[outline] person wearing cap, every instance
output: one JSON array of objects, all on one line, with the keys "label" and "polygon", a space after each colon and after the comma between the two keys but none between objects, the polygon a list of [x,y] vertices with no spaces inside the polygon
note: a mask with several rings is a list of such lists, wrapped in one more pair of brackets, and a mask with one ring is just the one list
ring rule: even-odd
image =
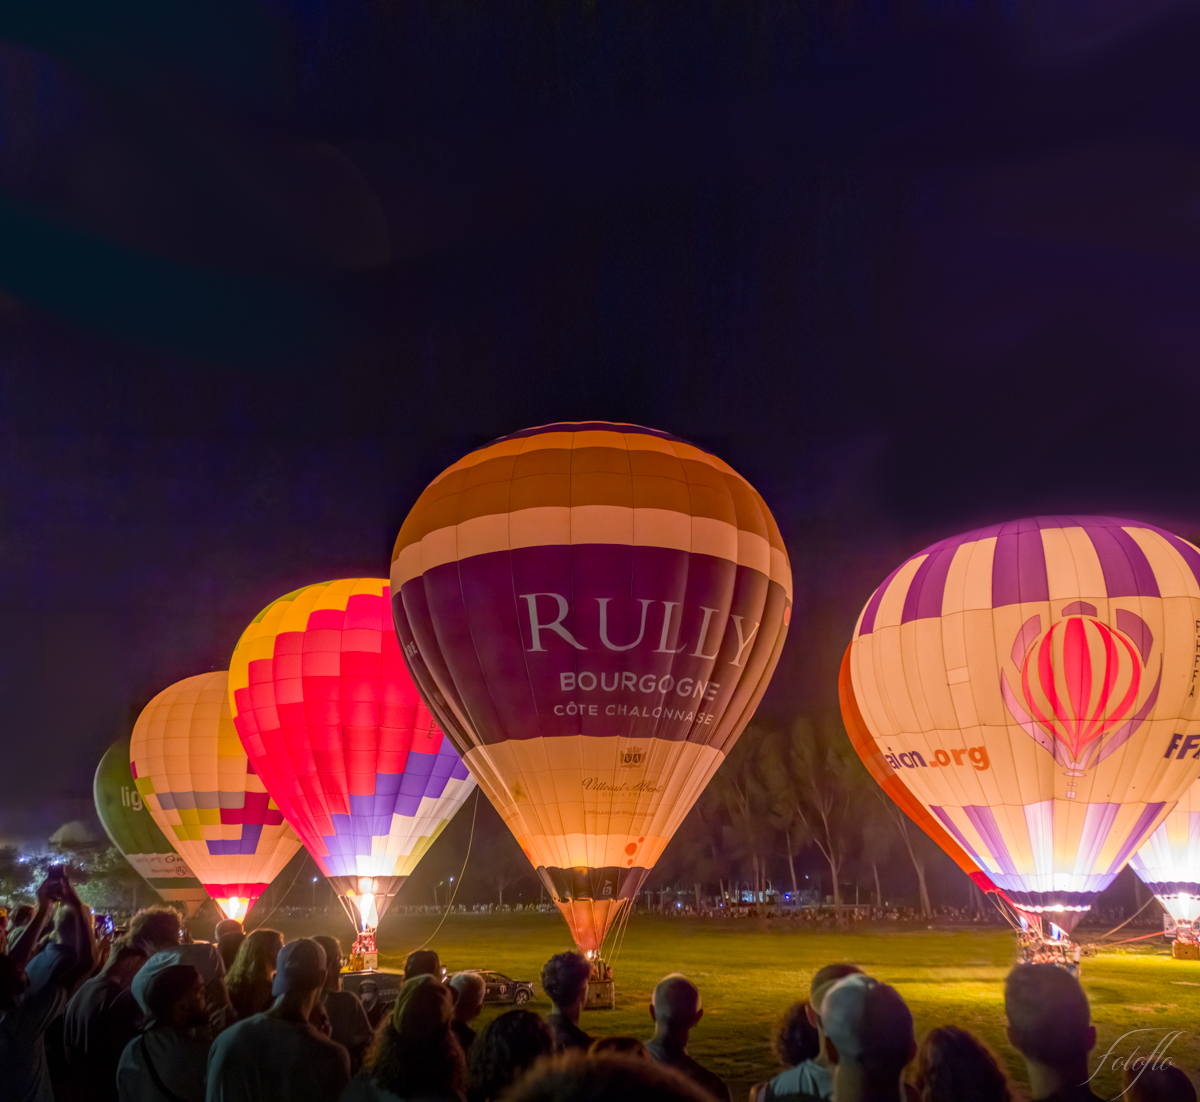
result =
[{"label": "person wearing cap", "polygon": [[832,1073],[834,1102],[895,1102],[902,1097],[902,1076],[916,1049],[911,1012],[895,989],[863,974],[855,974],[835,982],[823,996],[819,1011]]},{"label": "person wearing cap", "polygon": [[397,999],[390,1021],[379,1030],[367,1056],[363,1072],[353,1080],[342,1097],[341,1102],[395,1102],[399,1099],[420,1099],[424,1102],[461,1102],[465,1095],[466,1076],[463,1052],[450,1028],[453,1014],[453,993],[428,972],[406,978]]},{"label": "person wearing cap", "polygon": [[476,972],[458,972],[450,979],[450,986],[455,996],[454,1009],[454,1016],[451,1026],[465,1054],[468,1054],[477,1035],[469,1023],[477,1018],[481,1011],[486,989],[483,978]]},{"label": "person wearing cap", "polygon": [[695,1083],[717,1102],[730,1102],[731,1096],[728,1086],[714,1073],[703,1067],[687,1053],[690,1032],[699,1022],[703,1015],[699,990],[681,974],[676,973],[667,976],[656,986],[649,1010],[655,1026],[655,1035],[646,1045],[646,1049],[655,1061],[673,1068]]},{"label": "person wearing cap", "polygon": [[1024,1059],[1029,1080],[1031,1098],[1036,1102],[1092,1102],[1099,1099],[1089,1088],[1088,1054],[1095,1045],[1096,1031],[1090,1020],[1090,1004],[1078,980],[1064,969],[1052,964],[1023,964],[1014,968],[1007,977],[1005,987],[1005,1010],[1008,1021],[1008,1039]]},{"label": "person wearing cap", "polygon": [[774,1099],[794,1095],[806,1095],[821,1099],[832,1098],[833,1083],[830,1071],[825,1037],[817,1008],[830,988],[839,981],[850,975],[861,974],[861,969],[851,963],[836,963],[819,968],[811,980],[809,1001],[803,1005],[803,1013],[809,1025],[817,1032],[817,1055],[799,1061],[767,1082],[757,1085],[751,1089],[751,1102],[770,1102]]},{"label": "person wearing cap", "polygon": [[144,1031],[126,1045],[117,1067],[115,1080],[120,1102],[204,1102],[207,1060],[211,1043],[204,981],[193,965],[175,964],[160,959],[153,967],[147,964],[132,981],[132,994],[144,1017]]},{"label": "person wearing cap", "polygon": [[327,969],[324,950],[313,939],[301,938],[280,949],[272,991],[274,1002],[270,1009],[240,1021],[218,1036],[211,1050],[208,1062],[207,1102],[335,1102],[349,1080],[349,1057],[344,1047],[321,1035],[308,1021],[325,982]]},{"label": "person wearing cap", "polygon": [[355,993],[343,991],[341,977],[342,959],[340,942],[332,936],[318,935],[313,938],[325,951],[327,964],[325,984],[322,990],[321,1000],[328,1015],[332,1031],[332,1039],[346,1048],[350,1056],[352,1074],[356,1073],[362,1065],[364,1053],[373,1036],[373,1031],[362,1003]]}]

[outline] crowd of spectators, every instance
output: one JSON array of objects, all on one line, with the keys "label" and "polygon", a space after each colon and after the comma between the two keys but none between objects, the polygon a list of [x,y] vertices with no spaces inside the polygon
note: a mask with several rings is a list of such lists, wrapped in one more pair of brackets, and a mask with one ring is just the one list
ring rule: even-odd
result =
[{"label": "crowd of spectators", "polygon": [[[591,1037],[579,1024],[594,966],[577,953],[559,953],[546,962],[540,982],[553,1007],[544,1018],[526,1008],[511,1009],[475,1030],[486,988],[475,972],[446,976],[435,950],[410,954],[396,1000],[368,1011],[356,995],[341,990],[342,947],[334,937],[299,938],[285,944],[278,931],[220,923],[213,943],[187,941],[176,912],[162,906],[137,913],[119,938],[96,940],[92,916],[60,869],[37,888],[36,902],[0,926],[0,1102],[489,1102],[649,1102],[732,1102],[728,1084],[688,1053],[691,1037],[703,1019],[701,990],[678,972],[659,981],[648,1008],[653,1037]],[[898,992],[851,963],[834,963],[814,974],[805,1000],[790,1007],[779,1022],[774,1047],[783,1071],[750,1089],[749,1102],[1008,1102],[1025,1095],[1037,1102],[1091,1102],[1089,1056],[1096,1038],[1086,994],[1070,971],[1047,964],[1017,965],[1003,989],[1009,1041],[1023,1059],[1028,1086],[1015,1087],[989,1046],[958,1025],[938,1026],[917,1042],[911,1012]],[[1132,1102],[1196,1102],[1196,1091],[1185,1072],[1160,1055],[1126,1062],[1123,1097]]]}]

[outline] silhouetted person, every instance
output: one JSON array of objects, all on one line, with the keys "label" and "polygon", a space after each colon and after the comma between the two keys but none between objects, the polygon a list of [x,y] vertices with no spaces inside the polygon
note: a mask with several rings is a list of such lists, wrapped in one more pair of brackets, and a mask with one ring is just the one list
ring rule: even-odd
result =
[{"label": "silhouetted person", "polygon": [[[222,1028],[234,1017],[225,982],[225,967],[216,946],[207,942],[181,943],[181,919],[177,912],[165,906],[156,906],[139,911],[131,921],[127,935],[131,940],[142,943],[151,955],[146,964],[189,964],[196,968],[205,984],[206,1000],[210,1021],[216,1029]],[[162,960],[154,960],[160,954],[164,955]]]},{"label": "silhouetted person", "polygon": [[476,973],[464,972],[455,974],[449,983],[455,996],[454,1013],[452,1028],[465,1054],[468,1054],[477,1035],[469,1023],[479,1016],[486,990],[486,986],[481,976]]},{"label": "silhouetted person", "polygon": [[586,999],[591,968],[584,955],[574,952],[555,954],[545,964],[541,977],[541,985],[553,1004],[553,1010],[545,1019],[550,1028],[558,1051],[580,1050],[586,1052],[593,1039],[578,1027],[579,1016]]},{"label": "silhouetted person", "polygon": [[205,987],[199,972],[191,965],[166,964],[143,969],[133,981],[132,992],[142,1011],[145,1023],[143,1032],[128,1043],[120,1058],[116,1079],[121,1102],[205,1102],[207,1060],[211,1044]]},{"label": "silhouetted person", "polygon": [[1005,1009],[1008,1020],[1008,1038],[1024,1059],[1030,1086],[1030,1097],[1036,1102],[1087,1102],[1098,1097],[1089,1089],[1088,1055],[1095,1043],[1095,1029],[1090,1023],[1090,1009],[1086,995],[1077,980],[1063,969],[1051,964],[1026,964],[1015,967],[1008,975],[1005,986]]},{"label": "silhouetted person", "polygon": [[326,977],[321,999],[329,1017],[332,1039],[347,1049],[351,1062],[351,1073],[355,1075],[361,1066],[366,1049],[372,1039],[373,1031],[362,1003],[356,995],[342,990],[341,970],[342,962],[340,942],[332,936],[320,935],[313,938],[326,953]]},{"label": "silhouetted person", "polygon": [[424,1102],[461,1102],[465,1085],[465,1065],[462,1051],[450,1028],[454,995],[433,974],[420,973],[407,979],[401,989],[391,1019],[380,1028],[366,1058],[363,1072],[355,1078],[342,1096],[342,1102],[393,1102],[397,1099],[420,1099]]},{"label": "silhouetted person", "polygon": [[895,1102],[901,1095],[901,1076],[916,1050],[911,1012],[895,989],[859,973],[842,979],[830,987],[823,997],[820,1012],[833,1079],[833,1102]]},{"label": "silhouetted person", "polygon": [[521,1009],[513,1009],[497,1017],[481,1031],[472,1047],[469,1059],[469,1099],[473,1102],[495,1102],[540,1059],[554,1054],[555,1044],[551,1030],[536,1013]]},{"label": "silhouetted person", "polygon": [[227,974],[231,969],[237,953],[246,937],[242,924],[237,920],[225,919],[217,923],[214,934],[215,942]]},{"label": "silhouetted person", "polygon": [[[70,884],[65,870],[58,866],[37,887],[37,907],[31,921],[9,947],[11,960],[18,967],[23,963],[27,983],[15,1008],[6,1011],[0,1021],[0,1098],[7,1102],[53,1102],[53,1090],[46,1050],[46,1032],[62,1014],[74,990],[88,976],[94,964],[94,925],[90,914]],[[39,937],[53,908],[53,931],[47,942],[39,942]]]},{"label": "silhouetted person", "polygon": [[944,1026],[933,1029],[923,1038],[918,1049],[913,1081],[921,1102],[1010,1102],[1011,1092],[1007,1076],[996,1057],[986,1045],[967,1031],[955,1026]]},{"label": "silhouetted person", "polygon": [[130,990],[133,980],[148,959],[144,946],[126,937],[113,944],[107,961],[99,974],[85,981],[67,1005],[64,1016],[63,1041],[66,1060],[75,1080],[84,1085],[86,1098],[100,1100],[117,1098],[116,1070],[123,1051],[136,1034],[140,1015],[138,1005]]},{"label": "silhouetted person", "polygon": [[1148,1057],[1142,1057],[1130,1061],[1124,1071],[1123,1084],[1125,1091],[1124,1098],[1131,1102],[1197,1102],[1197,1092],[1187,1074],[1179,1067]]},{"label": "silhouetted person", "polygon": [[430,949],[412,951],[406,959],[404,970],[404,976],[405,980],[418,975],[428,974],[433,976],[440,982],[442,978],[442,966],[437,952]]},{"label": "silhouetted person", "polygon": [[232,1006],[239,1020],[267,1010],[273,1002],[272,985],[278,956],[283,946],[283,935],[274,929],[259,928],[246,936],[225,979]]},{"label": "silhouetted person", "polygon": [[272,992],[276,999],[269,1010],[240,1021],[219,1035],[213,1045],[208,1064],[207,1102],[335,1102],[349,1080],[349,1057],[344,1048],[321,1035],[308,1021],[327,977],[324,950],[312,939],[299,939],[284,946],[279,954]]},{"label": "silhouetted person", "polygon": [[590,1057],[580,1052],[569,1052],[546,1061],[517,1083],[505,1097],[505,1102],[712,1102],[711,1098],[694,1082],[668,1066],[634,1056],[606,1056]]},{"label": "silhouetted person", "polygon": [[717,1102],[730,1102],[730,1092],[724,1081],[689,1056],[687,1050],[690,1032],[699,1022],[703,1015],[699,990],[684,976],[676,973],[667,976],[656,986],[649,1010],[655,1025],[655,1035],[645,1046],[653,1059],[678,1071],[694,1082]]},{"label": "silhouetted person", "polygon": [[769,1102],[779,1097],[803,1094],[815,1098],[829,1098],[832,1093],[832,1081],[827,1068],[816,1062],[821,1049],[821,1039],[818,1029],[810,1020],[808,1002],[794,1003],[786,1012],[773,1035],[772,1047],[777,1059],[786,1069],[768,1081],[757,1084],[751,1090],[751,1102]]}]

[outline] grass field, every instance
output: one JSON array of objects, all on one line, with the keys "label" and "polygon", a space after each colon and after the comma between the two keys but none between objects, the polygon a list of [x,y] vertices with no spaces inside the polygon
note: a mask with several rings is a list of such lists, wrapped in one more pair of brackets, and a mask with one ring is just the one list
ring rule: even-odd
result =
[{"label": "grass field", "polygon": [[[1007,1063],[1018,1082],[1023,1078],[1019,1058],[1006,1042],[1001,985],[1015,955],[1013,936],[1003,930],[878,928],[850,933],[804,930],[768,923],[640,916],[632,920],[615,966],[617,1010],[584,1012],[581,1026],[592,1035],[631,1034],[644,1038],[652,1033],[647,1006],[654,985],[667,972],[682,971],[702,990],[705,1013],[689,1047],[693,1055],[728,1081],[737,1100],[745,1098],[748,1087],[776,1070],[769,1043],[773,1023],[791,1002],[806,997],[811,974],[828,962],[848,960],[898,988],[915,1015],[918,1035],[938,1024],[958,1024],[982,1036]],[[1175,961],[1159,947],[1133,951],[1111,950],[1084,961],[1083,975],[1099,1036],[1093,1067],[1112,1044],[1118,1045],[1092,1084],[1099,1095],[1110,1097],[1119,1092],[1120,1071],[1111,1069],[1114,1058],[1131,1055],[1139,1041],[1144,1054],[1169,1030],[1185,1031],[1169,1048],[1175,1062],[1195,1077],[1200,1059],[1200,963]],[[571,947],[564,922],[556,915],[520,914],[478,915],[450,915],[433,943],[448,968],[485,967],[535,982],[534,1010],[550,1010],[537,982],[545,958]],[[420,945],[438,925],[436,916],[386,916],[381,933],[381,967],[399,970],[408,951]],[[291,937],[316,932],[349,933],[330,918],[327,923],[270,922]],[[1136,1029],[1147,1030],[1118,1042],[1123,1034]],[[501,1012],[488,1007],[482,1023]]]}]

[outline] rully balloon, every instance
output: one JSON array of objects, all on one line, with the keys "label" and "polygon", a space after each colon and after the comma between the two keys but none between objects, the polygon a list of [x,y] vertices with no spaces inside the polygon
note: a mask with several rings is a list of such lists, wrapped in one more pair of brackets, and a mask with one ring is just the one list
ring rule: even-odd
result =
[{"label": "rully balloon", "polygon": [[189,916],[194,915],[208,896],[202,885],[171,845],[148,811],[134,783],[130,766],[129,739],[116,741],[102,756],[94,778],[94,798],[97,814],[112,843],[158,895],[166,902],[183,903]]},{"label": "rully balloon", "polygon": [[1137,874],[1155,895],[1175,922],[1177,940],[1200,941],[1200,780],[1196,780],[1146,842],[1133,856],[1130,863]]},{"label": "rully balloon", "polygon": [[[364,931],[373,931],[393,896],[475,786],[466,767],[424,706],[403,662],[391,620],[389,584],[385,579],[357,578],[311,585],[275,600],[246,628],[233,653],[229,678],[234,721],[247,753],[270,793]],[[373,952],[369,942],[359,943],[364,952]]]},{"label": "rully balloon", "polygon": [[757,707],[779,657],[791,611],[792,580],[788,557],[773,517],[756,490],[719,458],[674,436],[637,426],[599,422],[548,425],[507,436],[464,457],[430,483],[405,521],[394,548],[391,575],[395,620],[404,655],[427,703],[514,834],[585,952],[596,951]]},{"label": "rully balloon", "polygon": [[852,694],[878,753],[902,780],[924,812],[1023,912],[1048,916],[1067,933],[1150,835],[1200,771],[1200,726],[1193,718],[1196,682],[1196,623],[1200,621],[1200,551],[1170,532],[1142,523],[1101,517],[1043,517],[997,525],[942,541],[903,562],[875,591],[859,618],[847,657]]},{"label": "rully balloon", "polygon": [[227,696],[227,672],[219,671],[186,678],[155,696],[138,717],[131,740],[130,760],[135,786],[154,820],[227,917],[240,920],[297,851],[301,844],[270,797],[241,745],[231,717]]}]

